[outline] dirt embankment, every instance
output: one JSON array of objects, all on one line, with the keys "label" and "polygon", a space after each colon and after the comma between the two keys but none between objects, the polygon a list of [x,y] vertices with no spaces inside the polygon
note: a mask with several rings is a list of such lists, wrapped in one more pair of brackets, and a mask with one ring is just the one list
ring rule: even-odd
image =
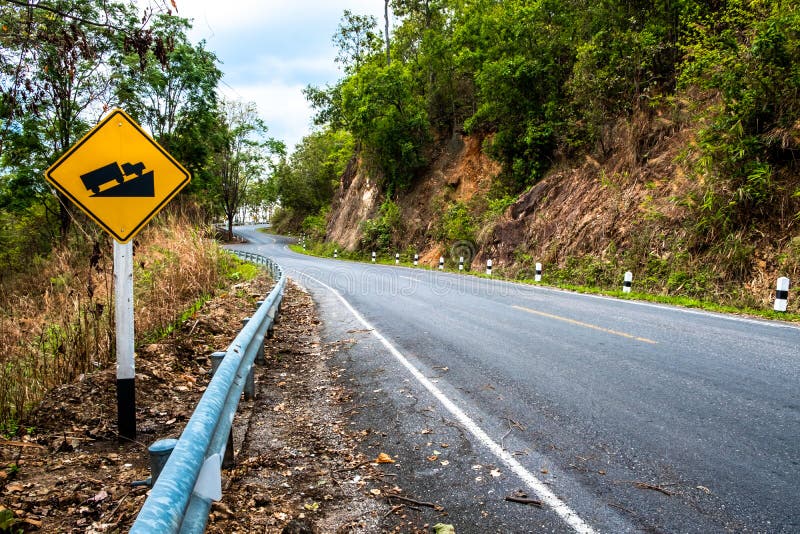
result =
[{"label": "dirt embankment", "polygon": [[[625,270],[632,270],[642,289],[762,308],[770,306],[777,277],[786,276],[796,281],[800,276],[800,198],[791,195],[800,185],[800,177],[782,176],[774,188],[778,201],[772,217],[755,217],[748,227],[727,235],[713,235],[698,222],[704,215],[702,206],[711,186],[696,168],[700,152],[695,138],[699,127],[684,108],[664,112],[650,111],[619,122],[605,132],[603,148],[579,161],[560,162],[539,182],[522,194],[500,216],[487,216],[487,198],[500,166],[482,151],[483,139],[458,135],[439,143],[428,170],[395,199],[404,217],[400,251],[410,247],[419,252],[422,263],[432,266],[455,245],[441,238],[441,216],[457,201],[467,204],[475,228],[473,268],[480,268],[490,258],[502,275],[531,277],[535,261],[543,263],[546,269],[568,269],[577,264],[581,275],[570,283],[613,287]],[[383,198],[379,187],[365,168],[354,164],[345,175],[332,210],[327,239],[351,249],[358,247],[362,221],[376,216]],[[720,199],[731,193],[715,185]]]},{"label": "dirt embankment", "polygon": [[[115,373],[111,368],[80,376],[80,380],[53,390],[26,424],[31,433],[0,440],[0,525],[7,525],[11,532],[74,533],[127,532],[147,497],[148,487],[131,487],[131,482],[149,477],[147,446],[158,439],[179,437],[209,381],[210,353],[228,346],[241,327],[241,321],[270,288],[264,277],[237,285],[216,297],[167,337],[137,350],[137,441],[122,441],[116,433]],[[340,370],[327,368],[326,360],[336,348],[320,344],[315,308],[309,295],[290,283],[273,339],[265,341],[266,365],[256,367],[256,400],[241,400],[234,426],[235,468],[223,470],[223,500],[213,505],[207,531],[215,533],[368,533],[402,528],[403,532],[424,532],[424,525],[408,521],[402,506],[390,506],[393,490],[383,478],[380,465],[360,452],[358,444],[367,434],[352,431],[341,407],[351,395],[337,380]]]}]

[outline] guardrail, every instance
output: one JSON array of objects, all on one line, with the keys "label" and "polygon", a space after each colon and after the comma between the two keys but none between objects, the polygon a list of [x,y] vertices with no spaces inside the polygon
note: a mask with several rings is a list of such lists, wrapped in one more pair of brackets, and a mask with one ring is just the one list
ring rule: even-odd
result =
[{"label": "guardrail", "polygon": [[221,465],[228,446],[233,419],[256,357],[263,348],[264,337],[272,325],[279,310],[286,284],[286,278],[277,263],[268,258],[245,251],[233,251],[238,257],[266,267],[277,282],[273,289],[231,344],[163,468],[130,531],[137,534],[168,533],[199,533],[205,530],[212,501],[221,498]]}]

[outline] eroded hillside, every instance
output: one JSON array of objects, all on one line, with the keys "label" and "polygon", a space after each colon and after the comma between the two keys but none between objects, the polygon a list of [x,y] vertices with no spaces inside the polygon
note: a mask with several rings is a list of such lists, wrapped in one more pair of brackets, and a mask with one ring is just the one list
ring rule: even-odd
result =
[{"label": "eroded hillside", "polygon": [[[608,133],[609,143],[605,158],[585,156],[583,160],[558,163],[548,175],[522,194],[505,202],[506,207],[498,212],[492,183],[501,167],[482,150],[484,138],[457,135],[440,145],[428,170],[406,190],[392,197],[402,216],[385,253],[418,251],[423,262],[432,267],[442,255],[453,261],[465,251],[465,241],[473,251],[472,268],[480,268],[491,258],[502,274],[515,278],[532,278],[535,262],[543,263],[548,281],[613,288],[620,284],[625,270],[633,271],[637,289],[764,308],[770,304],[777,276],[800,277],[800,232],[798,224],[799,201],[792,193],[798,184],[798,176],[781,176],[774,186],[777,209],[771,217],[755,218],[751,228],[727,235],[715,235],[703,203],[715,189],[697,170],[696,127],[680,110],[667,115],[655,113],[620,122]],[[327,229],[327,240],[349,249],[368,248],[363,239],[365,225],[381,217],[381,205],[387,200],[366,165],[354,161],[340,180]],[[448,218],[459,205],[465,208],[455,223]]]}]

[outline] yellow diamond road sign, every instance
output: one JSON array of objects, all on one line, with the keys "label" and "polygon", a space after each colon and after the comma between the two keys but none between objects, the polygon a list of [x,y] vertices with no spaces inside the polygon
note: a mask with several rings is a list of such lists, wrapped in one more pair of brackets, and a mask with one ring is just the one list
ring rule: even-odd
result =
[{"label": "yellow diamond road sign", "polygon": [[122,244],[127,242],[190,181],[190,174],[146,133],[133,119],[120,109],[115,109],[46,171],[45,178]]}]

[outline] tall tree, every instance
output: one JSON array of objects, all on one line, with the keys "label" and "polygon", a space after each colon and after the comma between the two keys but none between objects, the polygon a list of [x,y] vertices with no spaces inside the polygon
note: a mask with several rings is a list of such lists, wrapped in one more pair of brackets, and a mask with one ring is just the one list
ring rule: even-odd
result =
[{"label": "tall tree", "polygon": [[222,100],[219,110],[219,122],[222,128],[218,133],[219,139],[216,151],[213,156],[213,169],[218,178],[219,196],[227,222],[229,238],[233,237],[233,221],[246,197],[248,189],[255,180],[264,175],[270,154],[282,148],[283,144],[266,138],[267,127],[259,117],[254,103],[244,103],[237,101]]}]

